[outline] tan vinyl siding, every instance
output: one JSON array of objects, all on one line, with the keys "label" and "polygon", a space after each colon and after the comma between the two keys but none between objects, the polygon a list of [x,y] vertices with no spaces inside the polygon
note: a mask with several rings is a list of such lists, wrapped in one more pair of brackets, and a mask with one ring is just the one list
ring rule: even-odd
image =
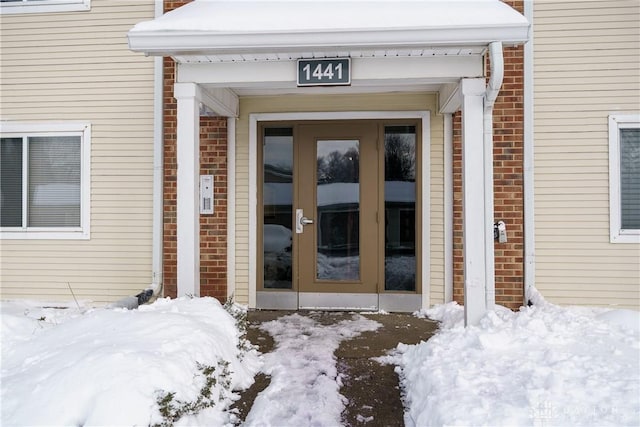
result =
[{"label": "tan vinyl siding", "polygon": [[443,116],[435,115],[437,100],[436,94],[420,93],[406,94],[321,95],[313,96],[276,96],[245,97],[240,99],[240,115],[236,128],[236,240],[236,286],[235,295],[239,303],[248,303],[249,281],[249,210],[248,206],[249,186],[249,115],[257,113],[339,111],[431,111],[431,128],[430,167],[431,173],[430,258],[430,298],[432,304],[444,302],[444,231],[443,152]]},{"label": "tan vinyl siding", "polygon": [[534,106],[536,269],[536,285],[549,301],[565,304],[616,306],[640,309],[640,244],[613,244],[609,242],[608,115],[618,113],[638,113],[640,109],[640,3],[634,0],[570,1],[541,1],[534,2]]},{"label": "tan vinyl siding", "polygon": [[102,304],[139,291],[151,282],[153,131],[153,59],[128,51],[126,32],[138,22],[154,18],[153,0],[91,0],[91,11],[63,13],[0,15],[0,117],[4,120],[27,122],[46,122],[67,121],[91,123],[91,240],[0,240],[1,298],[26,297],[53,300],[72,300],[70,286],[77,298]]}]

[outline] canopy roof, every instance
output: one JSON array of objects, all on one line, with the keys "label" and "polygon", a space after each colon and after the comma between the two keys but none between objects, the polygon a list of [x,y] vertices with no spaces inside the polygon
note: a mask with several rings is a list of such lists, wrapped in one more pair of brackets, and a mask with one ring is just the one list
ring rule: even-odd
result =
[{"label": "canopy roof", "polygon": [[292,1],[197,0],[152,20],[139,23],[129,33],[129,43],[132,50],[154,55],[219,55],[280,53],[326,51],[373,51],[381,49],[415,50],[424,55],[424,48],[486,46],[489,42],[500,41],[507,45],[521,44],[528,40],[529,24],[521,14],[499,0],[474,0],[468,1],[440,0],[386,1],[336,1],[302,0]]}]

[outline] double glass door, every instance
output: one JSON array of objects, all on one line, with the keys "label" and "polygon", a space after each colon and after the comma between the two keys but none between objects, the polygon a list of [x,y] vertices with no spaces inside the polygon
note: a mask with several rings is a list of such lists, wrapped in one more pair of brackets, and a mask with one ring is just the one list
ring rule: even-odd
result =
[{"label": "double glass door", "polygon": [[416,126],[387,126],[375,121],[330,122],[298,123],[290,126],[270,125],[262,127],[262,191],[260,195],[262,224],[258,272],[262,271],[261,290],[288,290],[310,293],[362,293],[373,294],[386,291],[415,292],[417,272],[415,236],[417,232],[416,191]]}]

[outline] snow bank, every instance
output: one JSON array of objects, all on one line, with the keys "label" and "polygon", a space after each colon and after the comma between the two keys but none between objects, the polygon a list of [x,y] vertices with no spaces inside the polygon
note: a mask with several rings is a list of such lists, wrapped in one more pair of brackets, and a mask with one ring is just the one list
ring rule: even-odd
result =
[{"label": "snow bank", "polygon": [[589,311],[557,306],[544,302],[539,306],[532,306],[515,313],[501,307],[487,314],[477,327],[463,327],[463,308],[454,303],[439,306],[421,313],[442,322],[440,331],[428,341],[417,345],[399,345],[395,357],[406,401],[405,422],[407,426],[468,425],[516,426],[533,425],[600,425],[640,425],[640,312],[617,310],[599,314],[602,310]]},{"label": "snow bank", "polygon": [[[158,391],[175,392],[175,400],[194,401],[204,383],[196,364],[217,365],[220,359],[229,362],[231,386],[234,390],[249,387],[262,362],[256,350],[239,350],[240,336],[233,317],[225,311],[217,300],[210,298],[182,299],[162,299],[136,310],[91,309],[85,312],[75,309],[38,309],[19,303],[2,303],[2,361],[0,395],[2,402],[1,425],[148,425],[162,421],[156,402]],[[226,392],[219,384],[214,387],[213,396],[220,396],[221,404],[203,411],[197,417],[183,418],[179,423],[207,425],[224,425],[230,416],[224,410],[236,396]]]}]

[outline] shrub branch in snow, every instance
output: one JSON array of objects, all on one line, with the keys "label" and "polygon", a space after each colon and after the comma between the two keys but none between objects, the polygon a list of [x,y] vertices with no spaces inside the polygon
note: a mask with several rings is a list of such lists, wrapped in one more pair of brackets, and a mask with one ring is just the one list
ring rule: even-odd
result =
[{"label": "shrub branch in snow", "polygon": [[[219,359],[217,365],[204,365],[197,362],[197,368],[199,372],[196,376],[204,379],[204,383],[196,399],[191,401],[185,401],[175,398],[176,392],[157,391],[157,397],[156,402],[159,408],[159,411],[163,418],[162,422],[153,425],[153,427],[171,427],[177,421],[186,415],[195,415],[208,408],[212,408],[229,397],[231,385],[229,367],[229,362]],[[214,394],[216,391],[217,397]]]}]

